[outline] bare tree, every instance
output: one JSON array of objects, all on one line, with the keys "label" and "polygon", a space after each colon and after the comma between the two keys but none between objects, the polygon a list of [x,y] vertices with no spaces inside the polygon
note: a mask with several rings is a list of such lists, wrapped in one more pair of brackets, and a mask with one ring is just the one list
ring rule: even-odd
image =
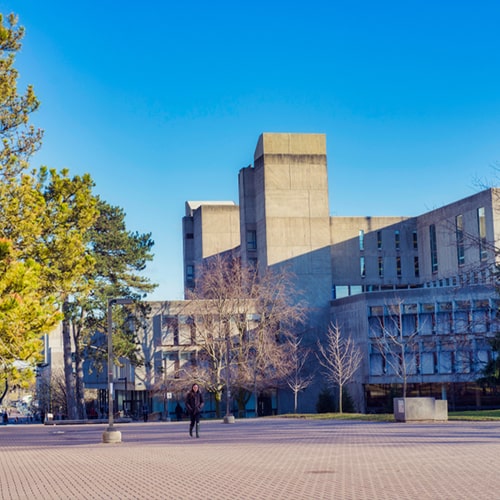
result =
[{"label": "bare tree", "polygon": [[222,390],[226,391],[226,409],[228,414],[232,388],[238,390],[240,397],[246,392],[246,400],[253,391],[255,398],[255,409],[257,414],[257,393],[279,385],[291,368],[288,362],[286,340],[291,337],[304,318],[305,309],[297,298],[292,275],[285,270],[269,271],[259,276],[253,267],[242,264],[239,258],[232,255],[219,255],[206,261],[199,271],[195,288],[188,295],[189,303],[185,312],[193,318],[193,335],[200,348],[196,364],[191,371],[204,379],[203,384],[214,393],[216,402],[222,398]]},{"label": "bare tree", "polygon": [[294,413],[297,413],[298,409],[298,393],[307,388],[312,382],[314,378],[314,373],[305,373],[306,364],[311,351],[300,346],[302,340],[296,337],[289,340],[288,345],[289,358],[292,365],[292,369],[289,374],[284,378],[287,385],[292,391],[294,395]]},{"label": "bare tree", "polygon": [[361,363],[362,359],[362,355],[361,351],[350,336],[345,337],[341,333],[340,327],[336,324],[331,323],[328,328],[325,345],[318,341],[319,356],[317,355],[320,364],[324,369],[324,373],[327,379],[338,386],[339,390],[339,413],[343,412],[342,400],[344,386],[353,378]]},{"label": "bare tree", "polygon": [[374,345],[381,355],[386,366],[390,367],[394,375],[401,379],[403,388],[403,397],[405,398],[407,394],[408,377],[412,374],[416,372],[417,364],[417,355],[419,350],[418,339],[419,332],[418,328],[414,327],[405,328],[403,321],[404,300],[398,298],[394,303],[387,306],[390,314],[380,316],[379,321],[379,330],[374,337]]}]

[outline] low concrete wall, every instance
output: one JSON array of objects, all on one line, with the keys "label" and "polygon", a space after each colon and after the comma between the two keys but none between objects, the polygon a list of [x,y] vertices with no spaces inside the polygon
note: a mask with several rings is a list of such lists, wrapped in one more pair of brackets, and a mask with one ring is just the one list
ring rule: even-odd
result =
[{"label": "low concrete wall", "polygon": [[[93,424],[108,424],[108,419],[82,419],[72,420],[64,419],[66,420],[61,420],[45,419],[44,425],[70,425]],[[115,418],[114,421],[115,424],[124,423],[128,423],[132,422],[132,418]]]},{"label": "low concrete wall", "polygon": [[446,400],[437,400],[432,397],[412,397],[410,398],[394,398],[393,402],[394,406],[394,417],[397,422],[414,422],[437,421],[448,421],[448,409]]}]

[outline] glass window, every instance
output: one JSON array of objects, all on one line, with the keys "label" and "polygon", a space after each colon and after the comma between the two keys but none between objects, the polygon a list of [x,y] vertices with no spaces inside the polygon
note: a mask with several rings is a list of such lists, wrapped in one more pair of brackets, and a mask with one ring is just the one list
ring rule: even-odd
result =
[{"label": "glass window", "polygon": [[418,249],[418,245],[417,232],[415,229],[412,234],[413,240],[413,249],[416,250]]},{"label": "glass window", "polygon": [[434,224],[429,226],[430,245],[431,261],[431,267],[432,273],[436,273],[438,270],[438,262],[437,247],[436,232],[436,228]]},{"label": "glass window", "polygon": [[248,230],[247,233],[247,250],[255,250],[257,249],[256,232],[255,230]]},{"label": "glass window", "polygon": [[382,249],[382,233],[381,231],[377,231],[377,249],[380,250]]},{"label": "glass window", "polygon": [[400,250],[400,232],[401,231],[397,230],[395,232],[395,248],[396,250]]},{"label": "glass window", "polygon": [[477,212],[478,218],[479,247],[480,259],[484,261],[487,257],[487,252],[486,229],[486,222],[485,209],[484,207],[480,207]]},{"label": "glass window", "polygon": [[373,316],[381,316],[385,313],[384,312],[383,306],[371,306],[370,309],[370,315]]},{"label": "glass window", "polygon": [[414,259],[414,273],[415,277],[419,278],[419,260],[418,256],[415,256]]},{"label": "glass window", "polygon": [[176,316],[166,315],[161,315],[161,345],[174,345],[178,337],[178,322]]},{"label": "glass window", "polygon": [[413,314],[417,312],[417,304],[403,304],[403,310],[404,314]]},{"label": "glass window", "polygon": [[361,258],[360,256],[360,274],[363,279],[366,275],[365,258],[363,255]]},{"label": "glass window", "polygon": [[364,249],[364,232],[363,230],[359,230],[359,247],[360,251],[363,251]]},{"label": "glass window", "polygon": [[397,277],[400,278],[401,278],[402,274],[401,259],[400,255],[399,257],[398,255],[396,258],[396,267]]},{"label": "glass window", "polygon": [[186,268],[186,280],[189,281],[194,281],[194,266],[192,265],[187,265]]},{"label": "glass window", "polygon": [[338,285],[334,287],[335,299],[338,299],[349,296],[349,287],[346,285]]},{"label": "glass window", "polygon": [[465,261],[465,252],[464,239],[463,216],[459,215],[455,217],[456,229],[456,233],[457,255],[457,260],[459,266],[463,265]]},{"label": "glass window", "polygon": [[383,257],[378,257],[378,274],[380,278],[383,278],[384,273],[383,262]]}]

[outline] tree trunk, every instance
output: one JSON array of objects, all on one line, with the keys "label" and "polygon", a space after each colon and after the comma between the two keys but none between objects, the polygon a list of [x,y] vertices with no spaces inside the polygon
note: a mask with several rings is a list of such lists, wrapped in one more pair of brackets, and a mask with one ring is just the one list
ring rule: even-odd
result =
[{"label": "tree trunk", "polygon": [[8,386],[8,381],[9,380],[5,379],[5,386],[3,391],[1,395],[0,396],[0,405],[1,405],[6,394],[7,394],[9,385]]},{"label": "tree trunk", "polygon": [[[72,349],[69,322],[65,317],[62,324],[63,345],[64,361],[64,371],[66,395],[67,417],[72,420],[77,418],[75,388],[75,379],[73,373]],[[63,311],[65,314],[67,308],[66,303],[63,306]]]},{"label": "tree trunk", "polygon": [[86,413],[85,400],[84,372],[83,371],[83,361],[78,351],[75,361],[76,371],[76,398],[78,418],[81,419],[86,419],[87,417]]},{"label": "tree trunk", "polygon": [[78,419],[87,419],[85,404],[85,394],[83,364],[79,342],[80,332],[75,324],[72,325],[73,331],[73,343],[75,350],[75,397],[76,411]]}]

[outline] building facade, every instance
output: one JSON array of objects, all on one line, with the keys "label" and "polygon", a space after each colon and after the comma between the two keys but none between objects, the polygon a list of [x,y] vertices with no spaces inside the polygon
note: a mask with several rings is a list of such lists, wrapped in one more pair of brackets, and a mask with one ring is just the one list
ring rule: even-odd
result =
[{"label": "building facade", "polygon": [[[182,226],[185,293],[193,289],[198,271],[205,260],[217,255],[231,253],[259,271],[286,268],[292,272],[308,308],[306,327],[301,333],[307,345],[313,349],[324,340],[329,323],[337,323],[343,335],[352,337],[363,354],[363,363],[347,389],[358,411],[392,411],[391,396],[400,395],[403,382],[408,386],[408,395],[432,395],[449,400],[452,407],[482,407],[500,404],[496,395],[476,384],[486,363],[493,356],[488,340],[498,332],[497,245],[500,236],[499,189],[490,189],[415,217],[394,216],[332,217],[329,212],[329,204],[326,138],[323,134],[264,133],[258,140],[252,165],[241,169],[238,176],[239,202],[187,202]],[[126,383],[117,387],[117,398],[122,406],[136,407],[146,401],[155,413],[172,416],[179,392],[175,379],[181,368],[197,363],[200,347],[188,301],[150,302],[150,311],[141,333],[142,367],[114,377]],[[316,358],[311,356],[308,369],[316,372],[316,380],[299,396],[299,411],[315,412],[319,392],[328,385],[322,377]],[[292,392],[281,387],[276,393],[264,395],[266,412],[284,413],[293,411]],[[391,346],[386,340],[392,336],[400,342]],[[215,406],[209,401],[206,411],[211,415]],[[248,406],[255,409],[258,403],[252,400]]]},{"label": "building facade", "polygon": [[[240,232],[239,247],[234,238],[218,252],[237,251],[244,262],[263,270],[277,266],[288,266],[297,278],[297,287],[303,290],[310,312],[308,320],[311,347],[323,338],[329,322],[337,323],[344,334],[354,338],[363,354],[363,363],[349,389],[359,411],[378,411],[405,380],[411,394],[429,394],[452,399],[459,406],[483,406],[495,400],[474,383],[492,354],[487,340],[497,333],[496,246],[499,235],[499,189],[489,189],[451,204],[415,217],[333,217],[329,216],[326,140],[323,134],[261,134],[255,151],[254,164],[239,171],[239,205],[233,205],[232,210],[239,209],[239,221],[232,220],[231,233]],[[389,362],[397,353],[385,352],[378,337],[385,336],[396,327],[407,344],[407,361],[404,375]],[[197,227],[190,242],[184,232],[185,257],[189,243],[200,248],[202,237],[201,222],[206,204],[200,202],[184,217],[184,227]],[[318,390],[323,383],[319,377],[314,387],[306,389],[304,411],[314,411]],[[185,259],[185,277],[193,276],[204,255],[198,252],[198,261]],[[284,395],[279,403],[281,411],[289,411],[289,401]],[[212,232],[209,238],[220,243],[229,240]],[[214,214],[210,227],[228,230],[228,226],[218,225]]]}]

